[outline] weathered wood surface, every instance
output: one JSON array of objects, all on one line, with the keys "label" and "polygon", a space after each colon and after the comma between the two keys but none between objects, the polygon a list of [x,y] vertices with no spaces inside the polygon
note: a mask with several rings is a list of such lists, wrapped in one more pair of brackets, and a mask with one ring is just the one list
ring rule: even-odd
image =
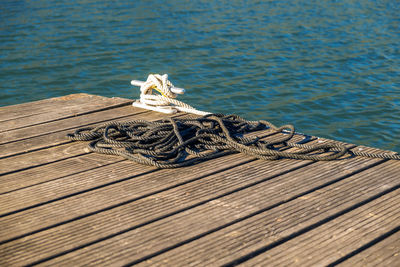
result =
[{"label": "weathered wood surface", "polygon": [[[87,125],[97,125],[107,121],[140,119],[157,120],[166,115],[130,107],[131,100],[79,94],[0,108],[0,266],[46,265],[51,266],[115,266],[136,264],[142,266],[217,266],[221,265],[266,266],[295,265],[304,266],[337,264],[342,266],[367,265],[400,266],[400,161],[351,157],[329,162],[318,162],[283,159],[275,161],[262,161],[238,154],[226,156],[185,168],[162,170],[130,162],[119,157],[89,153],[84,143],[71,142],[65,138],[66,133]],[[296,135],[296,141],[315,143],[336,141]],[[347,144],[347,146],[373,152],[384,152],[377,149]],[[271,135],[266,137],[272,140],[280,135]]]}]

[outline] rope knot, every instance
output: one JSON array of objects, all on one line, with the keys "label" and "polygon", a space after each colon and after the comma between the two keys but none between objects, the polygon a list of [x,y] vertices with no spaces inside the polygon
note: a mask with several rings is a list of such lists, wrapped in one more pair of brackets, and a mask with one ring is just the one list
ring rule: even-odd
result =
[{"label": "rope knot", "polygon": [[[169,114],[175,113],[179,111],[191,113],[199,115],[205,115],[210,113],[197,110],[191,106],[187,104],[176,99],[177,94],[183,94],[185,90],[181,88],[176,88],[168,79],[168,75],[166,74],[162,75],[158,74],[150,74],[145,82],[138,81],[134,80],[130,84],[140,86],[140,100],[133,103],[132,105],[138,107],[152,110]],[[154,94],[153,89],[159,92],[161,94]]]},{"label": "rope knot", "polygon": [[142,94],[147,95],[152,95],[152,89],[154,89],[158,91],[162,95],[166,97],[172,98],[176,98],[177,95],[170,90],[173,86],[173,85],[168,79],[168,75],[166,74],[162,75],[158,74],[150,74],[147,79],[145,83],[140,86],[141,95]]}]

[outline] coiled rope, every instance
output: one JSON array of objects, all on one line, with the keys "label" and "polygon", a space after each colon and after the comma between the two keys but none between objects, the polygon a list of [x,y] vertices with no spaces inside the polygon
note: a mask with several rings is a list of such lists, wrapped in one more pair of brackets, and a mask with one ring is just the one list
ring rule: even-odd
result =
[{"label": "coiled rope", "polygon": [[[96,127],[79,129],[72,134],[66,135],[70,140],[90,141],[89,149],[95,152],[120,156],[138,163],[155,166],[161,168],[173,168],[191,165],[206,160],[233,153],[241,153],[265,160],[273,160],[284,158],[319,161],[333,160],[339,158],[347,153],[367,157],[390,159],[400,159],[400,155],[384,154],[377,154],[352,151],[340,144],[325,144],[309,145],[290,142],[295,133],[295,129],[291,124],[277,127],[266,121],[247,121],[235,115],[209,114],[201,117],[191,118],[170,118],[155,122],[140,120],[121,122],[112,122]],[[244,134],[259,131],[266,129],[273,130],[267,134],[284,133],[282,137],[273,141],[261,140],[261,137],[249,138],[243,137]],[[291,152],[277,150],[280,145],[299,148],[299,151]]]}]

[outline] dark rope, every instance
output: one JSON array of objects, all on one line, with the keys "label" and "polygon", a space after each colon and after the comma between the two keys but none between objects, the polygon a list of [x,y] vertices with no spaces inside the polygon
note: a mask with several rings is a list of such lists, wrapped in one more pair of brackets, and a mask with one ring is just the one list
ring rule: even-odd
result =
[{"label": "dark rope", "polygon": [[[265,160],[273,160],[285,158],[304,160],[323,161],[338,159],[347,153],[367,157],[391,159],[400,159],[400,155],[388,154],[379,154],[351,151],[342,144],[330,144],[308,145],[289,142],[295,134],[295,129],[291,124],[277,127],[266,121],[247,121],[235,115],[210,114],[202,117],[190,118],[170,118],[155,122],[140,120],[121,122],[111,122],[97,127],[77,129],[73,134],[66,135],[70,139],[76,141],[90,141],[89,149],[95,152],[121,156],[127,159],[143,164],[155,166],[161,168],[176,168],[195,164],[202,161],[238,152]],[[281,137],[272,141],[263,140],[259,137],[250,138],[242,137],[245,134],[266,129],[270,129],[269,135],[277,133],[285,133]],[[295,147],[300,150],[293,152],[286,152],[278,149],[283,145],[287,147]]]}]

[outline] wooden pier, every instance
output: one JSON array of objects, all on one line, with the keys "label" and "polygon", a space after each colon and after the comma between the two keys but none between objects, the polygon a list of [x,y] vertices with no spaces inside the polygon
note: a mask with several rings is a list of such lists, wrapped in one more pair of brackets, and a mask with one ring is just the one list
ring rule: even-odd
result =
[{"label": "wooden pier", "polygon": [[[131,100],[83,94],[78,94],[0,108],[0,266],[131,266],[222,266],[314,266],[332,265],[347,266],[400,266],[400,161],[347,156],[339,160],[324,162],[283,159],[275,161],[262,161],[238,154],[221,157],[192,166],[176,169],[159,169],[134,163],[118,157],[87,152],[87,143],[70,141],[64,136],[80,127],[99,124],[113,120],[131,120],[136,119],[157,120],[167,115],[131,107]],[[312,143],[337,142],[298,134],[297,141]],[[346,144],[357,150],[386,153],[378,149]]]}]

